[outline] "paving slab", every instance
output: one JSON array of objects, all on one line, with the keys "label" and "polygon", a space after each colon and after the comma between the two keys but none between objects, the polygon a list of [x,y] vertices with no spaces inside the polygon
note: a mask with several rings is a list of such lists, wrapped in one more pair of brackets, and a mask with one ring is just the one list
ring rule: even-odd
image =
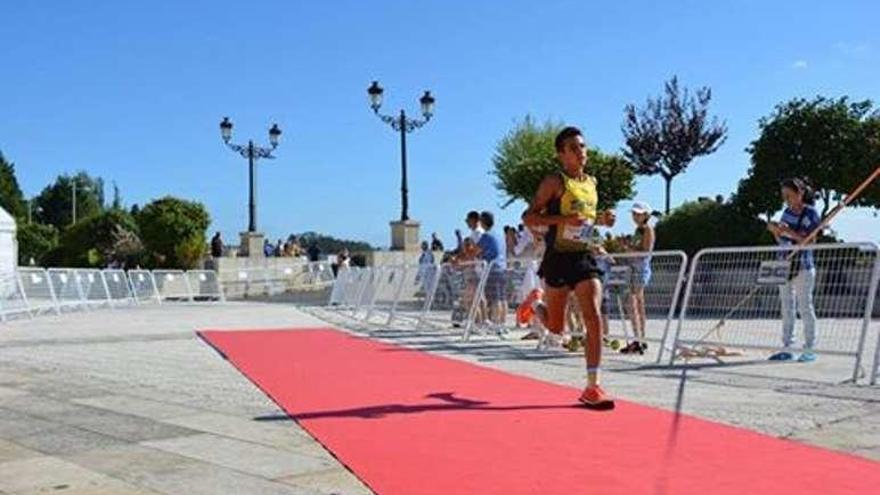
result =
[{"label": "paving slab", "polygon": [[349,471],[341,467],[337,467],[329,470],[287,477],[279,479],[277,481],[299,487],[315,490],[328,495],[371,495],[373,492]]},{"label": "paving slab", "polygon": [[16,443],[31,450],[50,455],[61,455],[90,450],[97,448],[123,444],[123,440],[87,430],[66,425],[61,425],[55,428],[36,432],[32,434],[16,438]]},{"label": "paving slab", "polygon": [[178,437],[193,434],[192,430],[141,417],[93,408],[79,406],[82,408],[67,414],[53,414],[47,418],[60,423],[76,427],[115,438],[131,442]]},{"label": "paving slab", "polygon": [[206,413],[166,419],[167,423],[199,431],[260,444],[277,448],[311,455],[311,452],[303,452],[303,448],[314,444],[314,439],[291,420],[285,420],[286,415],[280,412],[274,414],[261,416],[269,419],[261,420],[214,413]]},{"label": "paving slab", "polygon": [[32,457],[41,457],[43,454],[27,448],[17,443],[6,440],[0,439],[0,463],[2,463],[16,460],[20,460]]},{"label": "paving slab", "polygon": [[328,469],[334,466],[327,460],[310,456],[210,434],[203,434],[161,441],[143,442],[142,445],[188,457],[265,478],[274,479]]},{"label": "paving slab", "polygon": [[36,493],[40,491],[58,493],[68,489],[90,489],[105,486],[116,481],[106,476],[54,457],[43,456],[20,460],[0,463],[0,490],[15,494],[20,493]]},{"label": "paving slab", "polygon": [[202,413],[197,409],[190,408],[175,404],[128,395],[113,394],[72,400],[74,403],[91,407],[129,415],[158,420]]}]

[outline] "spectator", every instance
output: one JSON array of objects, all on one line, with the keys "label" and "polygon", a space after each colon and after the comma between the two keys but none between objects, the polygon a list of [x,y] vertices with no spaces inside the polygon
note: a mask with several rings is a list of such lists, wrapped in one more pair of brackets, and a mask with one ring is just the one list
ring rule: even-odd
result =
[{"label": "spectator", "polygon": [[422,289],[426,295],[429,292],[431,284],[433,280],[433,276],[435,261],[433,252],[429,248],[429,244],[426,240],[421,243],[421,249],[422,251],[418,261],[419,267],[417,278],[421,283]]},{"label": "spectator", "polygon": [[506,259],[499,240],[492,230],[494,223],[494,216],[490,211],[485,211],[480,214],[480,222],[484,230],[477,244],[480,258],[489,264],[489,271],[485,286],[485,296],[488,304],[489,318],[493,324],[494,330],[500,334],[506,332],[504,325],[506,321],[507,304],[506,291]]},{"label": "spectator", "polygon": [[536,251],[535,240],[529,229],[525,229],[521,223],[516,235],[516,242],[514,248],[514,256],[532,259],[536,257]]},{"label": "spectator", "polygon": [[341,252],[337,256],[337,263],[340,268],[346,268],[350,267],[350,263],[351,259],[349,250],[347,248],[343,248]]},{"label": "spectator", "polygon": [[437,252],[444,252],[444,246],[442,242],[439,238],[437,232],[433,233],[432,232],[431,250]]},{"label": "spectator", "polygon": [[217,231],[211,240],[211,257],[218,258],[223,256],[223,251],[224,247],[222,238],[221,237],[221,232]]},{"label": "spectator", "polygon": [[[477,244],[484,231],[484,230],[480,223],[480,216],[479,212],[471,210],[467,215],[465,221],[470,231],[469,237],[473,244]],[[460,231],[456,229],[455,233],[457,238],[457,251],[461,252],[464,246],[462,240],[462,236]]]},{"label": "spectator", "polygon": [[[770,356],[769,360],[784,361],[794,359],[795,338],[794,334],[797,315],[801,317],[805,339],[802,352],[797,361],[802,362],[813,362],[816,358],[814,351],[817,318],[814,303],[814,294],[816,279],[816,264],[813,251],[806,249],[793,253],[787,250],[778,252],[780,259],[792,261],[787,282],[779,287],[782,315],[783,337],[783,350]],[[780,222],[769,222],[767,227],[780,246],[801,245],[820,226],[821,218],[814,206],[815,199],[811,186],[805,181],[794,177],[783,181],[781,185],[782,198],[786,205]]]},{"label": "spectator", "polygon": [[321,250],[316,243],[313,242],[309,247],[307,251],[308,257],[310,262],[315,262],[319,261],[321,254]]},{"label": "spectator", "polygon": [[513,257],[516,243],[516,230],[511,226],[504,226],[505,252],[507,257]]},{"label": "spectator", "polygon": [[284,254],[284,244],[282,240],[283,239],[278,239],[274,249],[274,256],[278,257],[282,257]]},{"label": "spectator", "polygon": [[299,257],[303,255],[303,249],[299,243],[298,239],[295,235],[291,235],[288,237],[287,248],[288,252],[288,256],[295,257]]},{"label": "spectator", "polygon": [[268,257],[272,257],[274,253],[274,248],[271,243],[268,239],[265,239],[263,248],[264,256]]},{"label": "spectator", "polygon": [[635,231],[625,246],[626,251],[633,253],[645,253],[645,256],[629,257],[630,271],[629,289],[627,299],[627,304],[632,323],[635,340],[621,350],[621,353],[634,353],[643,354],[647,350],[646,335],[646,324],[645,287],[649,284],[652,274],[650,253],[654,250],[655,237],[654,230],[649,221],[654,213],[650,206],[645,203],[638,202],[633,205],[631,211],[633,220],[636,226]]}]

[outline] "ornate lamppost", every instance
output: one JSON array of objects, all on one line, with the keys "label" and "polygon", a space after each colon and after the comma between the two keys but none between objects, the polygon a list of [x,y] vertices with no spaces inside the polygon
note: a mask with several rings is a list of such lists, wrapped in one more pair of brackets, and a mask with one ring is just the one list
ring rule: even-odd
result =
[{"label": "ornate lamppost", "polygon": [[266,147],[255,145],[253,140],[249,140],[245,146],[231,143],[233,125],[228,117],[224,117],[220,125],[221,136],[225,144],[232,150],[248,160],[249,166],[249,221],[247,231],[241,234],[242,242],[241,248],[243,255],[254,256],[261,256],[263,252],[263,235],[257,232],[256,193],[256,172],[255,167],[258,159],[272,159],[276,157],[271,153],[277,148],[282,132],[276,123],[268,130],[270,146]]},{"label": "ornate lamppost", "polygon": [[409,216],[406,141],[406,135],[424,126],[433,117],[435,98],[427,90],[419,100],[423,119],[411,119],[406,116],[405,110],[401,109],[397,116],[387,115],[379,113],[383,98],[384,90],[377,81],[373,81],[367,91],[372,109],[379,118],[393,129],[399,133],[401,149],[401,213],[399,221],[391,222],[392,232],[392,249],[413,250],[418,248],[419,238],[418,233],[419,223],[411,220]]}]

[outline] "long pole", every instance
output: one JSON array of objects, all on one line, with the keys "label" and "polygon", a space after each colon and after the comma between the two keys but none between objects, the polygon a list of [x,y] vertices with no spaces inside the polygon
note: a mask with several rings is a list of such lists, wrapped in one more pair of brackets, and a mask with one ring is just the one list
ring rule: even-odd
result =
[{"label": "long pole", "polygon": [[28,214],[28,224],[29,226],[32,222],[32,200],[28,200],[27,202]]},{"label": "long pole", "polygon": [[405,221],[409,220],[408,211],[408,198],[407,175],[406,144],[406,118],[404,110],[401,110],[400,117],[401,152],[401,157],[402,179],[401,185],[402,201],[402,206],[401,221]]},{"label": "long pole", "polygon": [[256,202],[255,161],[255,153],[253,141],[250,139],[248,146],[249,172],[249,224],[248,231],[253,233],[257,231],[256,216]]}]

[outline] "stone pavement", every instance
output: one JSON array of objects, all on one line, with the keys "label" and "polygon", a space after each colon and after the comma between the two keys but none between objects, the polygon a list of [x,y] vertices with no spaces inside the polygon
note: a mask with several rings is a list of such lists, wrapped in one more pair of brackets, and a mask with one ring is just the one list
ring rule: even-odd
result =
[{"label": "stone pavement", "polygon": [[[360,494],[372,492],[224,360],[194,335],[194,329],[247,329],[328,326],[325,322],[286,304],[248,303],[217,305],[165,305],[50,316],[0,325],[0,494],[324,494]],[[685,412],[781,436],[845,451],[880,460],[880,388],[834,384],[834,380],[846,378],[846,362],[823,357],[813,365],[771,365],[764,363],[724,368],[706,367],[689,371],[684,403]],[[450,331],[373,331],[374,337],[550,381],[577,386],[583,381],[582,361],[578,356],[534,351],[531,344],[485,337],[463,344]],[[641,358],[610,358],[605,383],[619,397],[665,408],[673,408],[682,370],[655,368]],[[356,328],[350,321],[320,310],[312,312],[335,324]]]}]

